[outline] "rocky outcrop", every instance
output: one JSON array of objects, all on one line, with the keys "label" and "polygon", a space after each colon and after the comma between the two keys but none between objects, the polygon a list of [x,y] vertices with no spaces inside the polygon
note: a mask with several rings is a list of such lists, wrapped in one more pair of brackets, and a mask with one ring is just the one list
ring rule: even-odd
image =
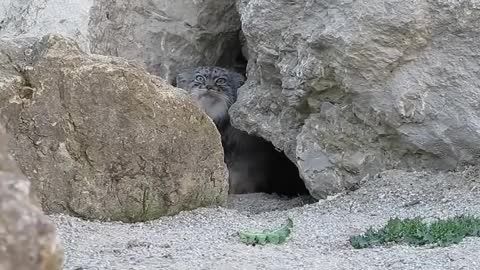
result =
[{"label": "rocky outcrop", "polygon": [[312,194],[318,198],[354,187],[362,178],[388,168],[427,169],[451,169],[463,164],[477,163],[480,155],[480,142],[479,73],[480,10],[475,2],[470,0],[454,1],[336,1],[293,1],[239,0],[238,5],[242,20],[242,27],[247,40],[249,58],[248,81],[240,91],[239,101],[231,108],[234,126],[259,134],[281,149],[298,165],[301,175]]},{"label": "rocky outcrop", "polygon": [[[230,67],[241,49],[249,59],[248,80],[240,92],[238,101],[231,109],[233,125],[250,133],[257,134],[270,141],[295,163],[312,195],[318,198],[356,187],[361,179],[386,169],[451,169],[466,164],[476,163],[479,156],[480,123],[478,106],[477,65],[480,11],[474,0],[448,1],[395,1],[317,1],[305,0],[295,1],[237,0],[238,16],[233,1],[113,1],[109,0],[79,1],[72,6],[81,11],[71,16],[65,10],[58,21],[49,19],[56,14],[49,6],[56,4],[54,0],[31,0],[19,2],[8,0],[0,8],[0,14],[7,14],[0,24],[0,36],[38,36],[51,28],[79,41],[82,48],[97,53],[134,59],[146,66],[146,70],[171,82],[178,69],[191,66],[219,64]],[[14,69],[7,84],[14,90],[25,81]],[[28,85],[13,102],[18,102],[33,93]],[[238,36],[240,21],[244,36]],[[51,27],[42,27],[47,23],[54,22]]]},{"label": "rocky outcrop", "polygon": [[220,137],[212,121],[198,109],[187,95],[173,88],[160,78],[150,75],[143,69],[123,59],[84,54],[74,41],[57,35],[50,35],[31,46],[17,45],[3,51],[0,57],[3,69],[0,76],[0,111],[8,132],[12,135],[11,146],[14,156],[23,172],[31,179],[34,191],[39,195],[44,210],[49,213],[65,213],[91,219],[132,221],[147,220],[202,206],[223,204],[227,196],[228,184]]},{"label": "rocky outcrop", "polygon": [[240,52],[237,44],[240,27],[240,21],[235,5],[235,0],[220,1],[216,0],[196,1],[187,0],[135,1],[125,1],[97,0],[92,8],[90,24],[91,44],[92,52],[107,55],[111,55],[140,60],[146,65],[148,71],[162,77],[171,83],[179,69],[201,65],[213,65],[219,63],[226,65],[232,65],[235,56]]},{"label": "rocky outcrop", "polygon": [[71,0],[67,2],[59,0],[2,0],[0,7],[0,37],[17,38],[34,37],[39,38],[49,33],[61,34],[75,40],[83,51],[106,55],[117,56],[144,63],[148,71],[171,82],[179,69],[193,66],[221,64],[228,66],[236,65],[235,57],[241,53],[238,45],[240,25],[240,19],[235,7],[235,0],[219,1],[215,0],[197,1],[184,0],[126,1],[98,0]]},{"label": "rocky outcrop", "polygon": [[1,219],[0,226],[0,269],[5,270],[58,270],[62,269],[63,259],[63,249],[57,236],[55,226],[50,222],[36,203],[35,199],[30,190],[30,184],[20,172],[9,155],[7,149],[7,139],[3,127],[0,127],[0,215]]}]

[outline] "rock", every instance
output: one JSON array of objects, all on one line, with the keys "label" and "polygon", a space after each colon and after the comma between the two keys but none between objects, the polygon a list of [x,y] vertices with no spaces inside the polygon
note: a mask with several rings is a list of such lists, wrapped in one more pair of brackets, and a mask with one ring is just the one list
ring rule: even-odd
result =
[{"label": "rock", "polygon": [[129,1],[98,0],[91,9],[90,31],[92,52],[107,55],[118,56],[138,60],[146,65],[148,71],[164,78],[171,83],[178,70],[194,66],[221,64],[225,66],[231,66],[237,55],[241,53],[238,44],[238,33],[240,29],[240,19],[235,6],[235,0],[228,0],[224,1],[212,0],[197,1],[185,0]]},{"label": "rock", "polygon": [[242,20],[242,29],[247,41],[249,59],[248,80],[240,92],[238,101],[231,109],[233,125],[248,132],[259,134],[284,151],[290,159],[298,165],[300,173],[312,195],[319,198],[355,187],[361,179],[385,169],[453,169],[460,165],[477,163],[480,155],[480,141],[479,73],[480,9],[474,0],[450,1],[401,1],[397,0],[379,1],[295,1],[239,0],[238,5]]},{"label": "rock", "polygon": [[7,149],[7,139],[3,127],[0,127],[0,215],[1,219],[0,226],[0,269],[5,270],[49,270],[62,269],[63,259],[63,248],[57,235],[55,226],[47,218],[35,202],[34,197],[30,190],[30,184],[27,179],[23,176],[9,155]]},{"label": "rock", "polygon": [[93,5],[94,0],[71,0],[67,1],[59,0],[2,0],[0,7],[0,37],[7,38],[29,38],[33,37],[40,38],[45,35],[51,33],[55,33],[70,37],[76,40],[80,47],[86,52],[90,52],[90,39],[88,26],[90,18],[90,10]]},{"label": "rock", "polygon": [[[10,148],[22,171],[30,178],[34,190],[39,196],[44,210],[48,213],[64,213],[90,219],[125,221],[129,222],[149,220],[203,206],[220,205],[225,202],[228,190],[227,171],[224,163],[220,136],[213,123],[191,100],[186,94],[177,90],[158,77],[150,75],[137,65],[120,58],[91,55],[82,52],[73,40],[56,35],[48,35],[27,50],[26,63],[19,68],[20,72],[2,80],[15,82],[0,85],[0,113],[8,131],[13,138]],[[14,53],[6,58],[15,63],[22,57],[17,50],[10,50]],[[4,76],[0,69],[0,82]]]},{"label": "rock", "polygon": [[198,1],[176,0],[135,1],[87,0],[72,0],[67,2],[59,0],[3,0],[0,9],[0,33],[1,38],[40,38],[49,33],[55,33],[74,39],[84,52],[123,57],[144,64],[148,71],[171,82],[178,70],[188,67],[203,65],[220,65],[232,67],[237,64],[236,57],[242,53],[239,44],[240,18],[235,6],[235,0],[219,1],[214,0]]},{"label": "rock", "polygon": [[83,51],[112,56],[119,56],[145,64],[148,71],[171,82],[178,70],[188,67],[202,65],[221,65],[231,67],[237,65],[236,57],[242,53],[239,44],[240,18],[235,6],[235,0],[218,1],[214,0],[195,1],[185,0],[128,1],[124,0],[71,0],[67,2],[60,0],[3,0],[0,10],[0,37],[17,38],[33,37],[40,38],[49,33],[55,33],[74,39]]}]

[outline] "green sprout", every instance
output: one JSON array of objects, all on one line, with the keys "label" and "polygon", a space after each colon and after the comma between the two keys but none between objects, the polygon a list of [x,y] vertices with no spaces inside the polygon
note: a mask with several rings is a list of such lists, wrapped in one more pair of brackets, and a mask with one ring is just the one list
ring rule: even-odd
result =
[{"label": "green sprout", "polygon": [[280,227],[276,229],[270,230],[257,231],[249,230],[239,231],[238,234],[240,240],[244,243],[252,245],[257,244],[264,245],[268,243],[275,244],[280,244],[286,241],[287,238],[290,234],[291,230],[293,227],[293,223],[292,219],[288,218],[287,222]]}]

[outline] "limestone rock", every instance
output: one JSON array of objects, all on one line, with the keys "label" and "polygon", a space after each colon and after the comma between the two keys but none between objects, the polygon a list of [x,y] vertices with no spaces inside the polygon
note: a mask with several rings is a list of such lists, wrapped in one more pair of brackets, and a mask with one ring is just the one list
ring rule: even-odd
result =
[{"label": "limestone rock", "polygon": [[47,218],[36,203],[30,189],[30,184],[27,179],[23,176],[9,155],[7,149],[7,140],[3,127],[0,127],[0,215],[1,219],[0,226],[0,269],[5,270],[58,270],[62,269],[63,257],[63,249],[57,236],[55,226]]},{"label": "limestone rock", "polygon": [[[147,220],[202,206],[224,204],[228,189],[228,184],[220,137],[213,123],[191,100],[186,94],[176,90],[161,79],[148,74],[145,70],[121,58],[84,54],[74,41],[57,35],[49,35],[26,50],[28,56],[17,74],[10,75],[8,81],[14,83],[0,84],[0,112],[8,132],[13,136],[11,147],[21,169],[31,180],[34,191],[39,195],[44,210],[49,213],[65,213],[91,219],[132,221]],[[12,49],[12,54],[8,57],[14,64],[23,55]]]},{"label": "limestone rock", "polygon": [[171,82],[179,69],[201,65],[214,65],[235,66],[236,56],[240,54],[239,41],[240,19],[235,6],[235,0],[206,0],[202,1],[178,0],[129,1],[125,0],[67,0],[3,0],[0,4],[0,37],[16,38],[33,37],[39,38],[51,32],[75,39],[84,52],[123,57],[144,64],[148,71]]},{"label": "limestone rock", "polygon": [[179,69],[201,65],[214,65],[220,62],[227,65],[231,63],[232,58],[241,51],[236,50],[240,25],[240,21],[235,5],[235,0],[220,1],[216,0],[194,1],[188,0],[124,1],[98,0],[92,8],[90,27],[92,52],[108,55],[120,56],[129,59],[137,59],[145,64],[149,72],[162,77],[171,83]]},{"label": "limestone rock", "polygon": [[298,166],[302,177],[313,196],[319,198],[356,186],[362,178],[390,168],[423,169],[451,169],[464,164],[478,163],[480,152],[480,135],[479,78],[480,6],[473,0],[451,1],[416,1],[412,0],[362,1],[337,0],[319,1],[305,0],[295,1],[239,0],[238,5],[242,20],[242,28],[247,41],[249,58],[248,81],[240,91],[238,102],[231,109],[233,124],[241,129],[261,135],[286,153]]},{"label": "limestone rock", "polygon": [[75,39],[83,51],[89,52],[90,48],[90,43],[88,25],[90,18],[90,10],[93,5],[94,0],[71,0],[67,1],[61,0],[2,0],[0,4],[0,37],[5,38],[29,38],[33,37],[40,38],[45,35],[51,33],[61,34]]}]

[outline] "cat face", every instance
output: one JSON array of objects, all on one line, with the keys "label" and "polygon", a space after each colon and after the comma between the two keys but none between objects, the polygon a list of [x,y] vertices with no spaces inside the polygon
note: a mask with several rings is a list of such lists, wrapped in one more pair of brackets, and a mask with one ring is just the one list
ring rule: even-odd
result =
[{"label": "cat face", "polygon": [[229,107],[236,101],[237,95],[237,89],[243,84],[244,80],[243,76],[235,72],[229,71],[223,68],[211,66],[203,66],[188,70],[177,75],[176,82],[178,87],[186,90],[197,103],[217,125],[224,121],[229,119],[228,114]]}]

